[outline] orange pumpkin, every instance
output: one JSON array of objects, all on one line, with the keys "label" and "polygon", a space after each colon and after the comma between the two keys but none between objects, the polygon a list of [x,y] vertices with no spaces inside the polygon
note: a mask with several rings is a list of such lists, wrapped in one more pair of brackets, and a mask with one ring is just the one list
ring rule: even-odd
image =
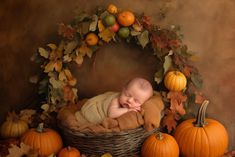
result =
[{"label": "orange pumpkin", "polygon": [[121,12],[119,15],[118,13],[118,17],[117,20],[118,18],[118,23],[123,26],[127,26],[125,27],[130,26],[135,22],[135,15],[130,11],[125,11]]},{"label": "orange pumpkin", "polygon": [[58,152],[62,147],[63,143],[62,142],[61,136],[55,131],[51,129],[47,128],[43,128],[43,123],[40,123],[37,128],[33,128],[29,130],[22,136],[21,141],[27,145],[31,146],[34,150],[38,151],[39,155],[42,156],[49,156],[49,155],[58,153]]},{"label": "orange pumpkin", "polygon": [[176,141],[171,135],[164,133],[159,132],[158,134],[154,134],[148,137],[144,142],[141,149],[141,156],[144,157],[178,157],[179,155],[179,149],[178,145]]},{"label": "orange pumpkin", "polygon": [[80,153],[76,148],[68,146],[69,147],[66,147],[60,150],[58,157],[80,157]]},{"label": "orange pumpkin", "polygon": [[187,82],[187,80],[184,74],[179,71],[171,71],[167,73],[164,79],[164,81],[165,87],[171,91],[173,91],[178,92],[183,90],[184,89],[185,89]]},{"label": "orange pumpkin", "polygon": [[174,136],[179,145],[180,151],[182,156],[189,157],[217,157],[222,156],[225,152],[227,148],[228,144],[228,135],[226,130],[224,126],[216,120],[205,118],[205,114],[207,106],[209,102],[208,100],[204,101],[198,112],[197,118],[195,119],[190,119],[183,122],[177,127],[175,131]]},{"label": "orange pumpkin", "polygon": [[19,137],[23,134],[28,130],[28,124],[24,121],[20,119],[18,115],[14,114],[16,113],[14,112],[8,114],[7,119],[1,126],[1,136],[4,138],[15,138]]}]

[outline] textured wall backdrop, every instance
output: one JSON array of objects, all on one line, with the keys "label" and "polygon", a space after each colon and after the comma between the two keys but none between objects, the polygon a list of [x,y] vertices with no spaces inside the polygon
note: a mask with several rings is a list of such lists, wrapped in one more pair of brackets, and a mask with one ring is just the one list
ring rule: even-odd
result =
[{"label": "textured wall backdrop", "polygon": [[[28,82],[28,77],[37,71],[36,65],[30,62],[29,59],[39,46],[42,46],[51,41],[56,41],[55,36],[58,22],[67,22],[72,19],[75,11],[90,11],[98,5],[105,5],[113,3],[124,9],[131,9],[136,12],[143,12],[152,17],[152,20],[162,26],[168,26],[173,24],[180,25],[185,36],[184,41],[188,45],[191,50],[197,52],[199,59],[195,64],[199,69],[204,79],[205,84],[203,90],[211,102],[208,111],[208,115],[222,122],[228,128],[230,139],[230,149],[235,148],[235,109],[234,105],[235,99],[235,65],[234,61],[235,57],[235,0],[229,0],[156,0],[120,0],[116,1],[112,0],[92,0],[88,1],[82,0],[66,0],[62,1],[52,0],[48,1],[44,0],[36,0],[32,1],[22,0],[2,0],[0,3],[0,79],[0,98],[1,102],[0,119],[2,121],[8,111],[12,109],[22,108],[36,98],[35,93],[35,87]],[[105,59],[107,62],[101,63],[97,63],[98,70],[105,66],[110,65],[110,61],[107,61],[108,57],[113,63],[112,68],[117,70],[114,76],[118,78],[118,84],[113,87],[119,89],[123,81],[124,76],[130,73],[133,75],[145,75],[149,78],[154,70],[151,65],[151,58],[146,66],[139,57],[141,50],[136,50],[134,56],[128,47],[118,45],[100,49],[100,60]],[[85,84],[80,88],[84,95],[91,95],[101,92],[105,89],[100,88],[98,80],[104,79],[104,75],[100,74],[91,80],[90,86],[84,82],[92,76],[84,75],[84,79],[79,80]],[[158,8],[165,8],[167,18],[159,22]],[[101,87],[109,89],[115,80],[111,79]],[[122,59],[125,55],[123,51],[127,52],[131,57],[127,60]],[[126,68],[125,63],[135,69],[134,71]],[[125,69],[125,74],[121,75],[119,72]],[[82,70],[77,72],[82,74],[87,70]],[[110,55],[109,52],[113,52],[116,55]],[[118,54],[123,57],[118,59]],[[149,58],[148,54],[144,57]],[[122,66],[118,65],[119,61]],[[112,72],[107,69],[108,73]],[[94,73],[89,74],[94,75]]]}]

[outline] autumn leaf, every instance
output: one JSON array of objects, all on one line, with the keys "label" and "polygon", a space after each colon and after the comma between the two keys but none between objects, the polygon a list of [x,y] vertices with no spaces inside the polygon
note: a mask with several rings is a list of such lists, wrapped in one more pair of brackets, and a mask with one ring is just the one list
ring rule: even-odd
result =
[{"label": "autumn leaf", "polygon": [[106,28],[106,29],[99,33],[99,37],[104,40],[104,41],[108,43],[109,41],[110,43],[111,39],[113,39],[113,38],[115,34],[115,33],[110,30],[111,29]]},{"label": "autumn leaf", "polygon": [[165,55],[165,59],[163,65],[164,71],[164,75],[172,66],[172,60],[170,52],[166,57]]},{"label": "autumn leaf", "polygon": [[76,30],[69,25],[67,26],[66,27],[64,23],[60,23],[59,25],[58,34],[61,35],[66,38],[71,39],[69,40],[73,39],[74,36],[76,32]]},{"label": "autumn leaf", "polygon": [[53,61],[49,61],[51,62],[48,62],[44,68],[44,72],[47,73],[53,71],[55,66],[55,62]]},{"label": "autumn leaf", "polygon": [[198,88],[202,88],[203,81],[201,75],[200,75],[197,73],[192,73],[191,75],[191,79],[194,85]]},{"label": "autumn leaf", "polygon": [[170,40],[169,42],[168,40],[168,45],[173,48],[176,48],[180,47],[180,43],[179,40]]},{"label": "autumn leaf", "polygon": [[39,47],[38,51],[40,55],[41,56],[47,59],[49,56],[49,52],[43,48],[41,47]]},{"label": "autumn leaf", "polygon": [[149,42],[149,32],[146,30],[144,31],[139,35],[138,34],[137,38],[139,42],[143,49]]},{"label": "autumn leaf", "polygon": [[72,53],[75,48],[77,47],[78,43],[77,41],[73,41],[69,42],[66,46],[65,44],[64,50],[64,54],[68,54]]},{"label": "autumn leaf", "polygon": [[61,71],[62,67],[62,61],[61,60],[57,60],[54,65],[56,71],[59,72]]},{"label": "autumn leaf", "polygon": [[65,69],[64,72],[65,75],[67,79],[67,81],[70,86],[74,86],[77,82],[76,78],[73,77],[69,69]]},{"label": "autumn leaf", "polygon": [[41,105],[41,109],[46,112],[49,111],[50,106],[48,106],[50,105],[46,103],[46,104]]},{"label": "autumn leaf", "polygon": [[79,53],[77,55],[81,54],[82,56],[89,55],[92,53],[92,49],[91,49],[85,45],[81,45],[83,46],[80,46],[77,52]]},{"label": "autumn leaf", "polygon": [[175,92],[171,91],[167,94],[167,98],[170,99],[170,105],[171,103],[170,109],[175,112],[179,113],[180,115],[184,115],[186,112],[184,108],[184,107],[183,103],[186,102],[187,98],[187,96],[182,95],[182,92]]},{"label": "autumn leaf", "polygon": [[54,44],[51,43],[46,45],[50,48],[52,49],[50,50],[54,50],[58,47]]},{"label": "autumn leaf", "polygon": [[152,43],[155,48],[159,48],[163,49],[167,47],[167,40],[162,38],[161,37],[156,35],[152,35],[150,39]]},{"label": "autumn leaf", "polygon": [[83,62],[83,55],[79,54],[75,57],[74,58],[73,60],[79,65],[81,65]]},{"label": "autumn leaf", "polygon": [[10,154],[5,157],[22,157],[24,155],[28,154],[28,153],[30,150],[31,149],[30,146],[26,145],[23,143],[21,143],[19,148],[17,145],[12,145],[12,147],[8,149],[9,153]]},{"label": "autumn leaf", "polygon": [[103,32],[101,31],[105,30],[105,26],[103,24],[101,20],[98,21],[98,26],[99,32]]},{"label": "autumn leaf", "polygon": [[198,92],[195,92],[195,103],[198,104],[202,104],[205,99],[205,98],[202,93]]},{"label": "autumn leaf", "polygon": [[164,71],[162,67],[161,69],[156,72],[154,76],[154,80],[159,84],[163,79],[164,75]]},{"label": "autumn leaf", "polygon": [[184,66],[182,70],[183,74],[187,77],[190,77],[191,73],[193,69],[192,68],[188,66]]},{"label": "autumn leaf", "polygon": [[49,81],[53,88],[58,89],[58,88],[62,88],[63,84],[63,82],[59,80],[57,80],[54,78],[50,78]]},{"label": "autumn leaf", "polygon": [[21,110],[19,116],[21,120],[23,120],[29,124],[31,124],[33,119],[32,120],[34,114],[35,115],[36,114],[36,110],[30,109],[23,109],[25,110]]},{"label": "autumn leaf", "polygon": [[151,20],[149,16],[143,15],[141,19],[141,21],[144,27],[149,28],[150,25],[151,27]]},{"label": "autumn leaf", "polygon": [[92,31],[96,31],[98,20],[98,16],[97,15],[93,15],[92,18],[92,22],[90,23],[89,30]]},{"label": "autumn leaf", "polygon": [[176,121],[177,117],[176,113],[168,109],[164,112],[166,112],[166,114],[164,118],[163,119],[163,126],[167,128],[169,134],[174,128],[175,130],[177,123]]},{"label": "autumn leaf", "polygon": [[63,56],[63,61],[66,62],[71,62],[72,61],[72,57],[68,54]]}]

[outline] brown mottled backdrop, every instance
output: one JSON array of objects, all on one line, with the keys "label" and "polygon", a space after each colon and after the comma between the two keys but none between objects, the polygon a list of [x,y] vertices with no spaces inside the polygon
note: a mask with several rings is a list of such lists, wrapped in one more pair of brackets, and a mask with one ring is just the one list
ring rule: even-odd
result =
[{"label": "brown mottled backdrop", "polygon": [[[24,0],[2,0],[0,3],[0,86],[0,98],[1,102],[0,119],[2,121],[9,110],[21,108],[29,105],[35,97],[36,88],[28,82],[28,78],[37,71],[37,66],[29,61],[29,59],[39,46],[42,46],[51,41],[56,41],[55,36],[58,22],[68,22],[73,18],[75,10],[80,11],[90,11],[98,5],[105,5],[113,3],[124,9],[131,9],[136,12],[144,12],[151,17],[154,22],[164,26],[168,26],[173,24],[180,25],[185,36],[184,41],[188,45],[191,50],[197,52],[198,56],[198,60],[195,64],[199,69],[204,79],[205,84],[203,90],[211,102],[208,111],[209,116],[222,122],[226,127],[229,132],[230,140],[230,149],[235,148],[235,109],[234,105],[235,99],[235,16],[235,0],[229,0],[164,0],[93,0],[88,1],[82,0],[52,0],[48,1],[44,0],[36,0],[32,1]],[[143,51],[127,45],[110,45],[101,49],[97,55],[96,67],[92,71],[87,69],[90,65],[88,60],[81,70],[75,72],[79,75],[80,93],[86,96],[91,96],[108,89],[119,89],[123,84],[123,80],[129,79],[131,75],[142,75],[151,78],[155,67],[151,55],[147,53],[143,55]],[[167,15],[166,19],[159,21],[158,8],[165,8]]]}]

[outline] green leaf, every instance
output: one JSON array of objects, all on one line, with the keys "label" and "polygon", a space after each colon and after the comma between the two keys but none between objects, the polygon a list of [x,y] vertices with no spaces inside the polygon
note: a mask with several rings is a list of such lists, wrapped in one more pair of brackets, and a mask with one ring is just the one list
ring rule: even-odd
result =
[{"label": "green leaf", "polygon": [[170,55],[166,55],[168,56],[165,56],[165,60],[163,65],[164,71],[164,75],[172,66],[172,59]]},{"label": "green leaf", "polygon": [[92,31],[96,31],[98,22],[98,16],[97,15],[93,15],[92,18],[92,22],[90,23],[89,30]]},{"label": "green leaf", "polygon": [[54,79],[53,77],[49,79],[49,81],[53,88],[58,89],[58,88],[62,88],[63,86],[63,82],[55,79],[55,77]]},{"label": "green leaf", "polygon": [[131,33],[132,36],[136,36],[141,34],[141,32],[139,32],[132,30]]},{"label": "green leaf", "polygon": [[146,29],[145,31],[144,31],[139,35],[137,37],[143,49],[148,43],[149,41],[149,35],[148,37],[149,33]]},{"label": "green leaf", "polygon": [[200,75],[196,73],[192,73],[191,75],[191,79],[194,85],[198,88],[202,88],[203,82],[201,75]]},{"label": "green leaf", "polygon": [[78,33],[83,34],[87,34],[89,32],[89,28],[90,22],[84,22],[80,24],[79,25],[77,31]]},{"label": "green leaf", "polygon": [[164,74],[164,70],[162,68],[156,72],[154,78],[154,79],[158,84],[163,80]]},{"label": "green leaf", "polygon": [[73,51],[77,46],[78,45],[77,41],[73,41],[69,42],[66,46],[65,44],[65,49],[64,54],[69,54],[73,52]]},{"label": "green leaf", "polygon": [[45,48],[39,47],[38,52],[39,50],[39,54],[43,57],[47,59],[49,56],[49,52],[44,49]]}]

